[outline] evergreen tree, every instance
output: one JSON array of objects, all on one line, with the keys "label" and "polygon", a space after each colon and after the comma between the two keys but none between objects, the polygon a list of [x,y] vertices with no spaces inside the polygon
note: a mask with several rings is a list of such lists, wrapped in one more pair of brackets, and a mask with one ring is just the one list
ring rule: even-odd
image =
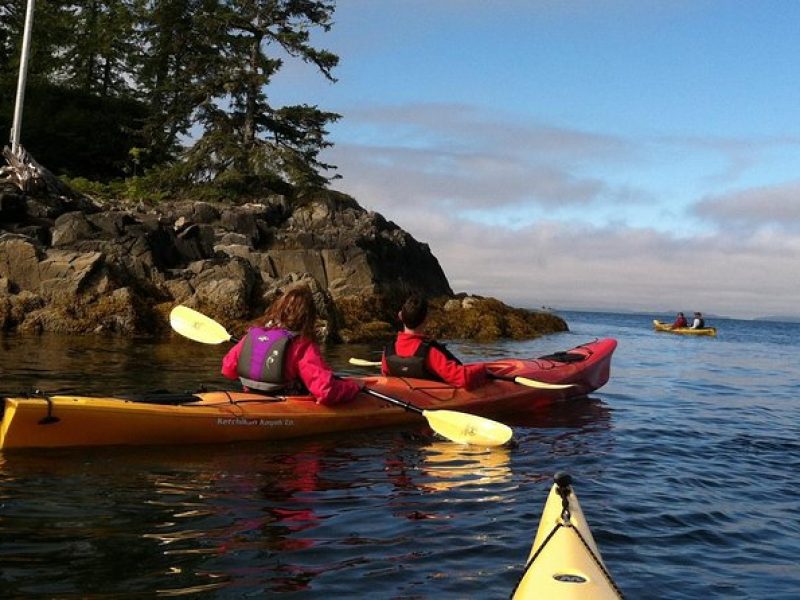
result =
[{"label": "evergreen tree", "polygon": [[205,97],[197,82],[210,65],[221,58],[215,42],[219,25],[217,0],[138,0],[135,8],[140,46],[135,58],[137,79],[143,99],[149,107],[151,115],[145,126],[146,151],[158,163],[172,159],[180,149],[180,139],[188,133],[193,123],[192,118],[198,106],[203,102]]},{"label": "evergreen tree", "polygon": [[69,23],[71,31],[61,42],[59,54],[67,59],[60,65],[56,75],[58,82],[101,97],[130,97],[135,76],[131,69],[131,62],[136,46],[132,8],[125,0],[84,0],[69,5]]},{"label": "evergreen tree", "polygon": [[[87,177],[103,181],[122,178],[130,172],[131,150],[143,144],[139,135],[147,116],[145,108],[133,95],[134,75],[131,71],[129,59],[135,44],[131,11],[122,0],[51,0],[37,4],[34,17],[21,137],[22,144],[44,165],[57,174]],[[0,13],[4,17],[0,23],[0,42],[3,42],[0,89],[0,135],[7,136],[10,129],[21,50],[26,6],[25,0],[0,0]]]},{"label": "evergreen tree", "polygon": [[204,130],[199,139],[186,155],[183,172],[194,181],[213,181],[244,189],[271,181],[284,181],[303,186],[321,186],[329,180],[320,171],[334,168],[318,160],[319,151],[330,145],[325,139],[327,124],[339,119],[339,115],[306,105],[274,108],[268,101],[265,89],[283,64],[283,55],[300,59],[315,66],[329,81],[335,81],[330,71],[338,64],[338,57],[327,51],[314,48],[310,43],[310,31],[315,28],[328,31],[332,25],[333,3],[319,0],[232,0],[218,4],[218,13],[211,17],[211,23],[225,25],[208,33],[219,36],[214,39],[219,59],[207,62],[196,83],[204,101],[197,107],[196,118]]},{"label": "evergreen tree", "polygon": [[[36,106],[58,112],[39,124],[39,141],[48,121],[74,130],[58,131],[60,141],[68,146],[71,139],[90,145],[102,137],[112,149],[101,172],[75,159],[90,152],[59,158],[48,148],[52,169],[78,175],[90,174],[104,178],[124,175],[123,165],[133,153],[141,166],[171,165],[153,180],[164,186],[210,184],[236,192],[259,190],[264,187],[323,186],[332,178],[322,173],[335,168],[318,160],[320,152],[328,146],[326,127],[340,116],[309,105],[274,106],[268,101],[267,88],[287,59],[298,59],[315,66],[326,79],[333,82],[332,70],[338,63],[338,56],[311,45],[311,32],[331,30],[334,4],[333,0],[51,0],[37,5],[28,82],[36,91]],[[0,0],[0,118],[11,114],[25,13],[25,0]],[[93,113],[98,121],[102,111],[103,132],[93,125]]]},{"label": "evergreen tree", "polygon": [[[34,19],[34,27],[31,42],[28,69],[28,79],[36,83],[45,83],[51,80],[55,72],[70,59],[62,51],[61,40],[69,38],[72,30],[72,18],[69,3],[61,0],[55,0],[36,7]],[[0,0],[0,71],[6,84],[12,78],[16,81],[20,58],[27,4],[26,0]]]}]

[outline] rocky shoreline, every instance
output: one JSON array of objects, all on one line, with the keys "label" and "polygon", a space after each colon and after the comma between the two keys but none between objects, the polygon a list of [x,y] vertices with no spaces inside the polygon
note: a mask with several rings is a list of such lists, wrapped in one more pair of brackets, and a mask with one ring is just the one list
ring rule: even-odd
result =
[{"label": "rocky shoreline", "polygon": [[442,338],[487,340],[505,337],[524,339],[567,329],[567,324],[557,315],[512,308],[495,299],[454,294],[440,265],[428,247],[376,212],[366,211],[351,197],[330,190],[299,198],[272,195],[259,202],[235,205],[191,201],[150,203],[98,202],[78,195],[37,197],[25,194],[12,185],[0,183],[0,330],[27,333],[116,333],[130,335],[158,335],[169,331],[168,313],[176,304],[184,304],[211,316],[233,331],[240,331],[287,286],[304,280],[313,290],[321,318],[321,337],[326,340],[351,342],[384,339],[395,331],[397,308],[408,293],[416,290],[434,299],[430,333]]}]

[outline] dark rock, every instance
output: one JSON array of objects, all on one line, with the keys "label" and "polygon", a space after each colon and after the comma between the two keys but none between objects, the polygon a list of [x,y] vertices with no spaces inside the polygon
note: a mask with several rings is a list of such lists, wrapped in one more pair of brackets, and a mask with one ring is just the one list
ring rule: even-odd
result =
[{"label": "dark rock", "polygon": [[427,246],[378,214],[363,210],[354,199],[335,192],[323,192],[301,198],[273,195],[258,203],[219,206],[204,202],[164,202],[154,205],[109,202],[102,208],[85,198],[34,198],[0,187],[0,273],[0,328],[31,331],[154,333],[167,329],[166,319],[171,307],[180,303],[193,307],[239,332],[289,286],[305,283],[312,288],[324,338],[353,341],[388,337],[396,329],[396,311],[411,290],[437,298],[431,322],[434,334],[443,338],[468,337],[483,339],[498,336],[517,338],[566,329],[564,321],[509,307],[490,299],[463,297],[455,298],[440,265]]},{"label": "dark rock", "polygon": [[86,216],[81,212],[69,212],[62,215],[55,219],[52,236],[52,245],[55,247],[62,247],[69,246],[81,240],[94,238],[96,230],[89,222]]},{"label": "dark rock", "polygon": [[20,222],[24,217],[26,210],[26,202],[24,196],[19,193],[12,191],[7,191],[0,188],[0,223]]}]

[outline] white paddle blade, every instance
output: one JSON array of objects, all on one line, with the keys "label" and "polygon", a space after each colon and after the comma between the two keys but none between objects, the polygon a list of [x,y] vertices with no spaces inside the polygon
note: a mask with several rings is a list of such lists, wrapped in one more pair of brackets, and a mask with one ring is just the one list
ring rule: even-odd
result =
[{"label": "white paddle blade", "polygon": [[515,377],[514,381],[519,384],[529,387],[540,389],[552,389],[550,390],[566,389],[574,386],[576,384],[553,384],[539,381],[523,377]]},{"label": "white paddle blade", "polygon": [[170,325],[176,332],[183,336],[195,341],[208,344],[219,344],[230,340],[231,336],[222,325],[210,318],[192,309],[182,305],[178,305],[170,312]]},{"label": "white paddle blade", "polygon": [[382,363],[379,361],[372,361],[351,357],[348,362],[353,365],[360,366],[368,367],[381,366]]},{"label": "white paddle blade", "polygon": [[423,415],[433,430],[444,437],[459,443],[486,447],[499,446],[508,442],[513,437],[513,430],[506,425],[486,418],[466,413],[447,410],[423,410]]}]

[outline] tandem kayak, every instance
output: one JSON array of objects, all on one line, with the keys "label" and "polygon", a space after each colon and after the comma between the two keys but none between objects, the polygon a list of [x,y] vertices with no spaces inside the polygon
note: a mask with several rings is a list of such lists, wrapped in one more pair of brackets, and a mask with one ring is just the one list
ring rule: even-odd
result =
[{"label": "tandem kayak", "polygon": [[623,597],[604,564],[576,496],[572,489],[570,475],[557,474],[545,505],[533,545],[522,576],[512,596],[514,600],[542,599],[555,600],[618,600]]},{"label": "tandem kayak", "polygon": [[672,324],[664,323],[658,320],[653,320],[653,325],[655,330],[661,332],[666,332],[678,334],[712,336],[716,336],[717,332],[716,328],[712,327],[708,327],[695,329],[688,327],[672,328]]},{"label": "tandem kayak", "polygon": [[[237,391],[201,391],[176,394],[155,393],[134,397],[93,397],[77,395],[52,395],[8,396],[0,399],[0,449],[19,448],[118,445],[224,443],[238,441],[271,441],[371,428],[420,423],[420,415],[362,393],[349,403],[332,407],[316,404],[311,396],[287,396]],[[485,363],[493,376],[484,386],[468,391],[441,382],[397,377],[357,377],[371,390],[430,411],[455,410],[485,417],[531,413],[556,402],[585,396],[604,385],[609,379],[611,359],[617,343],[614,339],[602,339],[544,357],[500,360]],[[563,389],[544,389],[523,385],[512,380],[521,377],[552,384],[574,384]]]}]

